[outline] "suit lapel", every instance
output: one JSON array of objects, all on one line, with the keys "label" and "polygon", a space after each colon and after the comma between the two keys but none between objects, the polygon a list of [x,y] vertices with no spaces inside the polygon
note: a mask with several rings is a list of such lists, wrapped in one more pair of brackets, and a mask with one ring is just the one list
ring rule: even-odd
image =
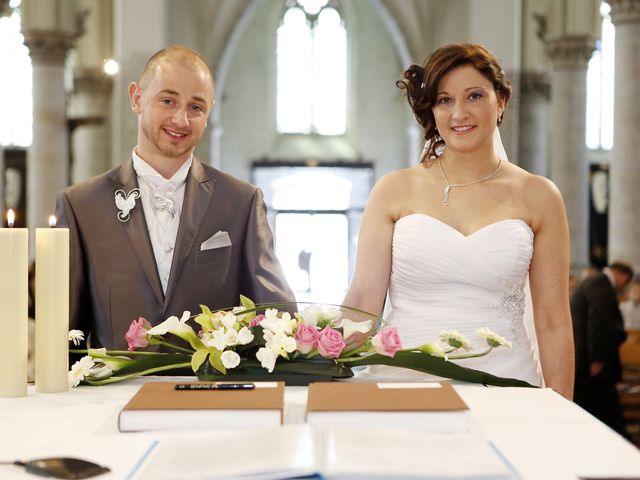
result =
[{"label": "suit lapel", "polygon": [[[152,289],[154,296],[160,305],[164,303],[164,298],[150,239],[143,207],[140,199],[138,199],[135,206],[130,213],[130,219],[122,224],[125,231],[142,269]],[[123,164],[119,170],[117,176],[114,180],[115,189],[123,189],[127,195],[133,188],[138,188],[137,177],[134,170],[132,161],[130,158],[129,161]]]},{"label": "suit lapel", "polygon": [[189,255],[194,247],[194,244],[210,202],[213,192],[214,180],[209,178],[202,165],[198,160],[194,157],[186,183],[185,194],[173,258],[163,310],[165,310],[172,298],[174,291]]}]

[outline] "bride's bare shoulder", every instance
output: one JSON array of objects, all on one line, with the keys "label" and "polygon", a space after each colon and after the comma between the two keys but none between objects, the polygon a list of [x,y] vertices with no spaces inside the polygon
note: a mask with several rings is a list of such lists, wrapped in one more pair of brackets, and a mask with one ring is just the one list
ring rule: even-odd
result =
[{"label": "bride's bare shoulder", "polygon": [[396,194],[400,192],[406,191],[411,188],[418,182],[422,172],[419,170],[423,167],[417,166],[391,171],[382,176],[376,183],[374,187],[374,192]]},{"label": "bride's bare shoulder", "polygon": [[512,183],[515,187],[516,194],[526,208],[528,217],[535,231],[547,218],[558,216],[559,219],[564,213],[564,204],[560,190],[556,186],[551,180],[543,176],[530,173],[519,167],[514,165],[510,165],[510,172],[512,176]]}]

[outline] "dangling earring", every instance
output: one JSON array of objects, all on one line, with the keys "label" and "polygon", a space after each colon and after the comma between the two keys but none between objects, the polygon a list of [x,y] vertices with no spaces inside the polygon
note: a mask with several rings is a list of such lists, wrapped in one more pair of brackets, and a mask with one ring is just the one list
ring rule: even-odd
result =
[{"label": "dangling earring", "polygon": [[[445,150],[445,144],[442,138],[438,133],[434,138],[434,142],[436,146],[434,150],[434,154],[438,157],[442,156]],[[437,128],[436,131],[437,133]]]},{"label": "dangling earring", "polygon": [[504,113],[502,112],[500,113],[499,114],[497,120],[497,125],[500,125],[502,122]]}]

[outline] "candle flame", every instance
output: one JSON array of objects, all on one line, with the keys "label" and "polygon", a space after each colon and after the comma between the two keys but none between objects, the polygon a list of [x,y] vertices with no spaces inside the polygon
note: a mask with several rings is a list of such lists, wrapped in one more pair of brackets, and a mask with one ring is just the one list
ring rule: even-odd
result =
[{"label": "candle flame", "polygon": [[7,213],[7,223],[9,227],[13,227],[15,222],[15,214],[13,210],[14,209],[9,209]]},{"label": "candle flame", "polygon": [[53,228],[54,227],[56,226],[57,221],[55,216],[53,215],[49,217],[49,227]]}]

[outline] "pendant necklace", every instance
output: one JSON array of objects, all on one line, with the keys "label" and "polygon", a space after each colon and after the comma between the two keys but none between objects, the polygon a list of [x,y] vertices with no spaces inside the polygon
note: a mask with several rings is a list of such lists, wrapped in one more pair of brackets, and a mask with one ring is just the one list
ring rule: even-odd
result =
[{"label": "pendant necklace", "polygon": [[438,157],[438,163],[440,170],[442,176],[444,180],[446,185],[444,189],[444,205],[447,206],[449,205],[449,193],[451,188],[458,187],[464,187],[483,182],[489,179],[496,174],[501,164],[502,159],[499,158],[499,161],[497,165],[494,170],[487,175],[483,177],[477,179],[470,182],[459,184],[450,184],[445,174],[442,166],[440,157]]}]

